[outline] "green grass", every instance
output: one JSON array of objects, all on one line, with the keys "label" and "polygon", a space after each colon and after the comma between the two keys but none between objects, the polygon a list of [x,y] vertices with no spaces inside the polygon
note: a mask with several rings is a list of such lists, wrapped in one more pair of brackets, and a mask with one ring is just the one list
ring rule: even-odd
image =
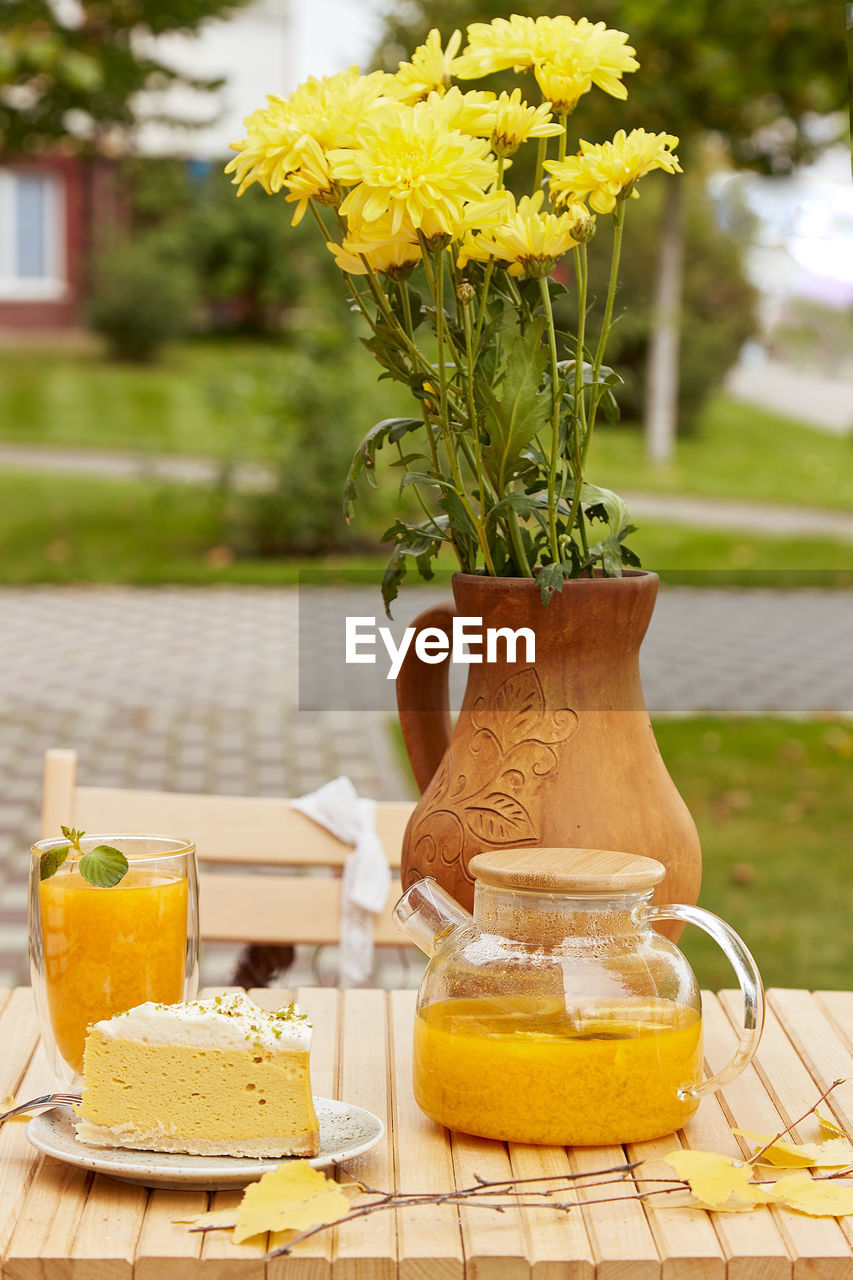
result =
[{"label": "green grass", "polygon": [[[161,362],[148,367],[107,362],[94,350],[0,350],[0,438],[22,442],[248,458],[264,457],[271,447],[266,432],[247,428],[247,420],[258,413],[257,396],[270,396],[263,379],[287,378],[291,360],[304,369],[305,358],[278,344],[228,340],[206,340],[172,347]],[[661,469],[645,461],[641,431],[628,425],[600,426],[591,446],[590,478],[617,491],[630,489],[853,509],[853,442],[720,396],[710,402],[692,434],[679,440],[676,463]],[[336,353],[316,357],[317,377],[347,381],[352,391],[354,440],[376,420],[411,408],[405,390],[377,379],[378,367],[355,340]]]},{"label": "green grass", "polygon": [[[299,572],[318,561],[231,557],[219,499],[214,493],[196,487],[152,482],[132,482],[38,474],[0,472],[0,582],[10,584],[73,582],[278,584],[297,581]],[[853,548],[829,540],[757,539],[647,524],[634,540],[645,564],[659,568],[665,580],[724,585],[772,582],[776,585],[849,585],[853,579]],[[377,543],[375,549],[330,557],[318,563],[342,576],[362,577],[367,570],[379,577],[388,553]],[[440,563],[449,572],[454,565],[449,553]],[[402,590],[419,581],[412,575]]]},{"label": "green grass", "polygon": [[[802,721],[770,718],[702,719],[656,721],[655,732],[664,759],[697,824],[702,842],[704,874],[700,904],[726,919],[746,940],[768,985],[820,988],[848,987],[853,969],[853,931],[850,927],[850,816],[853,811],[853,724],[837,720]],[[716,987],[735,984],[731,971],[713,944],[688,927],[683,936],[683,946],[704,985]]]},{"label": "green grass", "polygon": [[[270,454],[270,442],[266,431],[252,428],[251,419],[263,416],[274,402],[275,379],[286,379],[292,355],[283,344],[230,340],[207,340],[170,347],[161,361],[147,366],[107,361],[96,349],[72,350],[31,349],[0,350],[0,440],[59,447],[83,447],[260,460]],[[393,413],[406,392],[376,382],[376,365],[356,343],[318,369],[318,377],[340,378],[352,386],[353,438],[357,439],[376,419]]]},{"label": "green grass", "polygon": [[[853,723],[841,720],[700,717],[655,720],[655,734],[665,762],[698,827],[703,851],[703,881],[699,904],[722,917],[740,933],[755,956],[766,985],[813,988],[849,988],[853,964],[853,931],[850,927],[850,815],[853,810]],[[679,942],[702,985],[716,989],[737,985],[733,972],[714,942],[688,925]],[[398,724],[392,726],[402,760],[406,760]]]},{"label": "green grass", "polygon": [[693,433],[678,440],[676,461],[670,466],[654,466],[645,459],[642,432],[627,425],[602,426],[591,443],[588,476],[594,481],[619,492],[634,490],[853,510],[853,438],[830,435],[756,407],[719,395],[704,409]]}]

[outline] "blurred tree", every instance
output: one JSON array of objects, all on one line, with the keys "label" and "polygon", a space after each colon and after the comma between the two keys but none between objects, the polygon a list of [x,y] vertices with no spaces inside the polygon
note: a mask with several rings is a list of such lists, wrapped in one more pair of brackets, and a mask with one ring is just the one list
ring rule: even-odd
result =
[{"label": "blurred tree", "polygon": [[[674,0],[587,0],[575,13],[628,32],[642,68],[626,79],[629,100],[620,103],[594,91],[583,98],[571,122],[573,133],[597,141],[620,127],[672,132],[680,136],[679,154],[687,167],[699,168],[703,146],[711,142],[737,165],[772,172],[786,172],[831,139],[814,127],[816,118],[842,112],[848,102],[844,6],[834,0]],[[678,341],[684,255],[684,212],[681,182],[669,181],[662,214],[653,341],[650,345],[646,413],[648,450],[651,456],[664,461],[672,452],[678,394]],[[513,12],[533,17],[567,12],[567,4],[548,0],[406,0],[386,22],[377,55],[390,70],[436,25],[444,36],[475,21],[490,21]],[[837,138],[845,126],[840,114]]]},{"label": "blurred tree", "polygon": [[296,229],[289,226],[293,206],[269,197],[259,186],[251,187],[237,200],[234,187],[217,164],[206,172],[190,171],[185,164],[172,158],[128,157],[120,165],[119,178],[128,203],[133,238],[154,238],[158,247],[169,249],[173,261],[194,273],[198,305],[197,321],[203,329],[247,333],[281,333],[299,323],[297,316],[316,304],[319,310],[335,305],[341,290],[341,275],[331,255],[316,237],[316,229],[309,219]]},{"label": "blurred tree", "polygon": [[160,60],[153,37],[176,32],[194,32],[209,18],[226,16],[247,0],[63,0],[4,0],[0,9],[0,147],[4,153],[29,154],[60,140],[89,152],[115,147],[116,141],[134,124],[134,96],[143,91],[162,90],[176,83],[202,91],[214,91],[222,81],[182,74]]}]

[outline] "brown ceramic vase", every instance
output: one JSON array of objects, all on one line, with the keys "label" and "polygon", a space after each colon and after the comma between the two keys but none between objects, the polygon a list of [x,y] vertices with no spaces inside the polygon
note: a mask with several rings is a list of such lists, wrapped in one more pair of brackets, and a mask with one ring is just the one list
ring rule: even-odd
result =
[{"label": "brown ceramic vase", "polygon": [[633,570],[621,578],[572,579],[544,606],[534,581],[458,574],[453,579],[454,606],[430,608],[415,620],[415,628],[438,627],[449,634],[454,614],[482,621],[482,628],[530,628],[535,636],[535,661],[529,662],[522,642],[511,662],[501,641],[496,648],[501,661],[470,664],[462,708],[452,731],[448,703],[448,662],[425,664],[410,646],[397,680],[399,716],[407,752],[422,795],[408,826],[403,847],[403,886],[432,875],[469,910],[473,901],[473,880],[467,869],[470,858],[485,849],[539,846],[618,850],[657,858],[668,870],[654,897],[660,902],[696,903],[701,879],[701,853],[696,827],[660,756],[644,701],[639,674],[639,649],[650,621],[658,589],[657,574]]}]

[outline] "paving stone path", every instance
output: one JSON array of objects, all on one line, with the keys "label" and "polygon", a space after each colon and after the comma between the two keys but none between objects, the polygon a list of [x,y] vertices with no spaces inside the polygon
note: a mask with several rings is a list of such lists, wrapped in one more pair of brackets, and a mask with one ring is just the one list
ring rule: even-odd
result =
[{"label": "paving stone path", "polygon": [[[394,690],[378,668],[344,666],[331,641],[302,643],[301,666],[319,673],[323,710],[299,710],[298,690],[300,597],[297,589],[0,588],[0,985],[25,981],[27,848],[38,827],[42,756],[48,746],[74,746],[80,755],[80,779],[87,783],[248,794],[299,795],[344,772],[361,793],[387,799],[407,795],[409,785],[390,734]],[[670,588],[662,590],[642,656],[643,687],[652,714],[684,714],[699,711],[853,716],[853,592]],[[381,615],[375,588],[319,589],[303,606],[307,618]],[[446,592],[410,591],[399,609],[401,623]],[[206,981],[225,980],[231,954],[207,957]]]}]

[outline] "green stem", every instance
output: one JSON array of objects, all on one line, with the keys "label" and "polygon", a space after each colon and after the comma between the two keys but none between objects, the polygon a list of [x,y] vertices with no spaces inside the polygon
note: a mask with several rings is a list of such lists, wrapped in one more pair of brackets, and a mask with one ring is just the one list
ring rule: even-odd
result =
[{"label": "green stem", "polygon": [[574,404],[573,408],[572,439],[575,482],[570,513],[570,529],[577,523],[585,557],[588,552],[586,531],[580,499],[588,434],[586,426],[586,406],[583,377],[587,299],[588,264],[586,245],[574,248],[576,279],[578,322],[575,355]]},{"label": "green stem", "polygon": [[558,461],[559,427],[559,375],[554,318],[547,278],[540,277],[540,294],[547,321],[551,367],[552,401],[551,441],[548,480],[548,517],[550,549],[554,563],[559,563],[561,559],[557,532],[556,489],[556,477]]},{"label": "green stem", "polygon": [[570,518],[573,524],[576,517],[582,529],[582,516],[580,510],[580,498],[584,469],[600,400],[599,377],[609,336],[618,278],[624,219],[624,202],[618,202],[614,211],[614,234],[608,290],[603,320],[593,364],[589,417],[586,423],[580,451],[580,461],[576,473]]},{"label": "green stem", "polygon": [[549,139],[546,137],[540,137],[538,141],[536,167],[533,188],[534,193],[541,188],[544,172],[544,164],[547,157],[548,143]]},{"label": "green stem", "polygon": [[617,203],[614,210],[614,234],[608,290],[604,316],[594,361],[593,374],[593,386],[597,384],[598,374],[602,365],[609,334],[616,292],[618,284],[618,274],[621,252],[624,216],[624,201]]},{"label": "green stem", "polygon": [[[444,273],[443,259],[436,254],[436,271],[426,269],[427,279],[433,293],[436,311],[437,366],[439,387],[438,392],[438,424],[444,438],[447,457],[452,479],[458,496],[475,530],[487,571],[495,577],[494,564],[488,542],[482,514],[477,512],[468,498],[459,465],[453,433],[447,419],[447,393],[445,356]],[[429,251],[422,236],[419,232],[425,264]]]},{"label": "green stem", "polygon": [[478,350],[486,313],[490,282],[494,267],[494,259],[490,258],[485,268],[483,280],[481,297],[473,343],[475,351]]}]

